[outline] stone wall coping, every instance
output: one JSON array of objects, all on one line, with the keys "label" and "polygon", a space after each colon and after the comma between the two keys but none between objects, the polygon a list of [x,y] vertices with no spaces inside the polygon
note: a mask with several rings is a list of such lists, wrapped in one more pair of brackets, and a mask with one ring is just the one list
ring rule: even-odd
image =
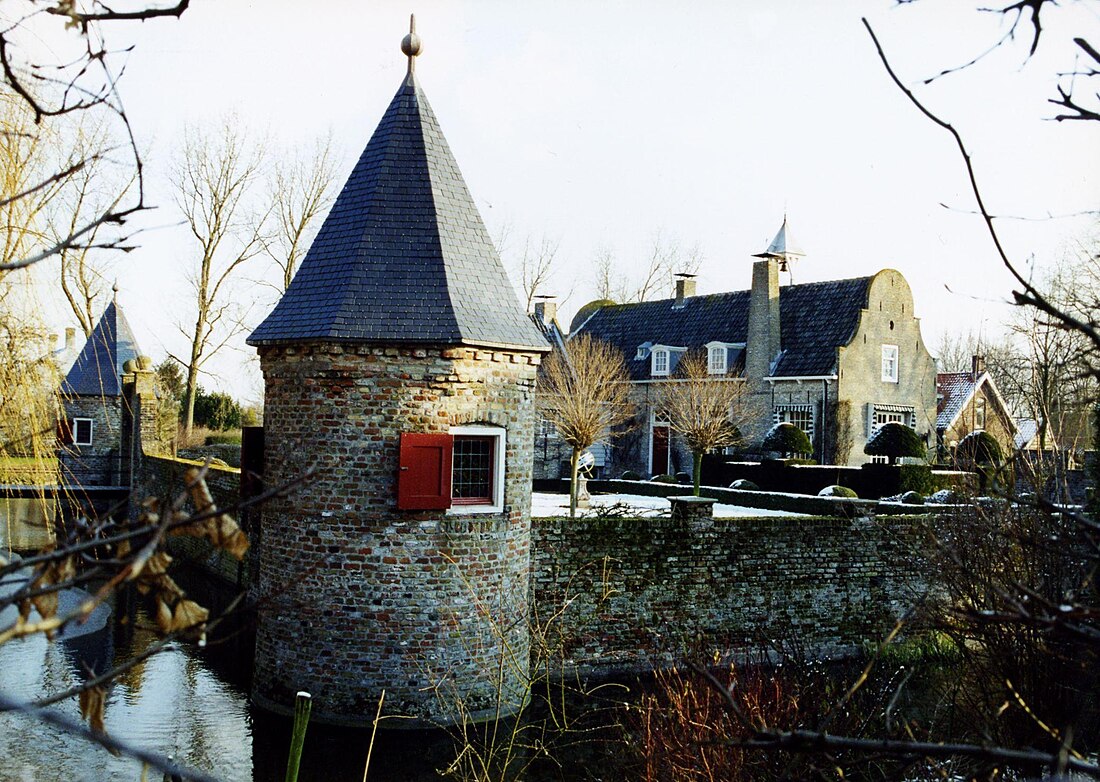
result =
[{"label": "stone wall coping", "polygon": [[674,504],[678,503],[695,504],[715,504],[719,501],[714,498],[690,495],[684,496],[672,496],[665,498]]},{"label": "stone wall coping", "polygon": [[205,466],[212,471],[240,475],[241,469],[226,465],[208,464],[202,460],[196,460],[160,454],[150,454],[146,453],[145,458],[183,465],[201,467]]}]

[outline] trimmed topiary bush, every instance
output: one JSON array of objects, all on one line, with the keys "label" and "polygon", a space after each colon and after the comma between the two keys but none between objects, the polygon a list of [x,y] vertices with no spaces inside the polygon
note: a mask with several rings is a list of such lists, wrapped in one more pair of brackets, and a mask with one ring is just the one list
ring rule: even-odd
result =
[{"label": "trimmed topiary bush", "polygon": [[996,465],[1002,463],[1003,457],[1000,445],[994,437],[983,430],[977,430],[964,437],[959,443],[956,450],[956,460],[965,465]]},{"label": "trimmed topiary bush", "polygon": [[818,492],[818,496],[823,497],[833,497],[858,498],[858,494],[850,488],[838,485],[832,485],[824,488]]},{"label": "trimmed topiary bush", "polygon": [[812,453],[813,448],[808,436],[795,425],[788,422],[784,422],[775,425],[764,438],[761,445],[763,450],[795,455]]},{"label": "trimmed topiary bush", "polygon": [[887,456],[890,464],[896,464],[898,458],[904,457],[923,458],[927,456],[925,442],[913,429],[898,422],[889,422],[879,427],[868,441],[864,448],[864,453],[873,456]]},{"label": "trimmed topiary bush", "polygon": [[947,505],[956,504],[960,504],[966,500],[963,495],[951,489],[941,489],[928,497],[928,501],[938,504],[943,504]]},{"label": "trimmed topiary bush", "polygon": [[746,479],[738,479],[731,483],[729,487],[731,489],[746,491],[760,491],[759,486],[751,481]]},{"label": "trimmed topiary bush", "polygon": [[666,474],[652,476],[650,480],[653,482],[671,484],[678,484],[679,482],[674,475]]},{"label": "trimmed topiary bush", "polygon": [[677,482],[681,484],[688,485],[693,484],[693,477],[691,473],[687,472],[678,472],[675,476]]},{"label": "trimmed topiary bush", "polygon": [[622,473],[621,478],[623,480],[641,480],[641,476],[636,472],[631,470],[627,470]]},{"label": "trimmed topiary bush", "polygon": [[925,498],[919,493],[915,491],[906,491],[900,498],[900,502],[904,504],[915,505],[923,505],[925,502]]}]

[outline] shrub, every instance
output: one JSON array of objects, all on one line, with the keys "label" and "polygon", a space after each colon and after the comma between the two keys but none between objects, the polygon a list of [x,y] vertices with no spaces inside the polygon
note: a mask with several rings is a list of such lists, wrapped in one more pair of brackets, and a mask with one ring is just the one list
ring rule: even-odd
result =
[{"label": "shrub", "polygon": [[622,473],[621,478],[623,480],[641,480],[641,476],[636,472],[631,470],[627,470]]},{"label": "shrub", "polygon": [[653,476],[650,480],[657,483],[678,484],[679,482],[677,478],[673,475],[667,474]]},{"label": "shrub", "polygon": [[685,472],[678,472],[675,476],[677,482],[681,484],[688,485],[693,484],[693,477],[691,473]]},{"label": "shrub", "polygon": [[1003,458],[1000,446],[995,438],[983,430],[977,430],[969,434],[960,441],[956,451],[956,459],[962,464],[971,466],[982,465],[995,465],[1000,464]]},{"label": "shrub", "polygon": [[788,422],[783,422],[772,427],[763,440],[761,446],[764,451],[774,451],[783,454],[807,454],[812,453],[812,445],[807,435],[795,425]]},{"label": "shrub", "polygon": [[227,394],[220,392],[208,393],[200,387],[196,391],[194,410],[194,424],[216,430],[226,430],[240,428],[241,424],[241,406]]},{"label": "shrub", "polygon": [[952,489],[941,489],[928,497],[928,501],[938,504],[958,504],[964,502],[964,497],[956,491]]},{"label": "shrub", "polygon": [[824,488],[818,492],[818,496],[825,497],[833,497],[858,498],[858,494],[850,488],[838,485],[832,485]]},{"label": "shrub", "polygon": [[205,445],[215,445],[226,444],[238,446],[242,444],[242,434],[240,430],[221,432],[205,436]]},{"label": "shrub", "polygon": [[729,487],[731,489],[746,491],[760,491],[759,486],[751,481],[746,479],[739,479],[731,483]]},{"label": "shrub", "polygon": [[897,458],[908,457],[922,458],[926,456],[926,447],[924,441],[913,429],[898,422],[889,422],[879,427],[868,441],[864,448],[864,453],[873,456],[887,456],[890,464],[896,464]]},{"label": "shrub", "polygon": [[919,493],[915,491],[908,491],[900,496],[900,502],[904,504],[917,505],[923,505],[925,501],[924,497]]}]

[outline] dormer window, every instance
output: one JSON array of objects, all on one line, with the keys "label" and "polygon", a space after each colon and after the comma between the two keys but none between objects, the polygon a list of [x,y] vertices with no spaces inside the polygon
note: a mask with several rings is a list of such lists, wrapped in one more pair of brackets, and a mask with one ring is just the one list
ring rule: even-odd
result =
[{"label": "dormer window", "polygon": [[727,347],[723,344],[716,344],[712,343],[708,345],[708,374],[717,375],[724,375],[727,371]]},{"label": "dormer window", "polygon": [[669,376],[669,358],[670,352],[668,348],[658,347],[654,347],[651,354],[651,374],[654,376]]}]

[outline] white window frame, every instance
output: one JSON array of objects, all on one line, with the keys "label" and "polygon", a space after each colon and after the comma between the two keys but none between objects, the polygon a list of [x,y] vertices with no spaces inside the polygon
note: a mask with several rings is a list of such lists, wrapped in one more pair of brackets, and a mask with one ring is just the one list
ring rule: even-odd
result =
[{"label": "white window frame", "polygon": [[[813,445],[815,437],[817,405],[811,403],[791,404],[776,404],[773,408],[773,425],[786,422],[794,424],[805,433]],[[809,428],[807,429],[800,425],[798,421],[792,420],[791,413],[804,414],[809,414]]]},{"label": "white window frame", "polygon": [[[72,418],[72,430],[73,444],[79,446],[91,446],[94,441],[94,419],[88,418]],[[86,422],[88,426],[88,436],[86,441],[80,439],[79,434],[80,424]]]},{"label": "white window frame", "polygon": [[[669,368],[671,361],[671,350],[663,346],[654,346],[651,351],[651,375],[655,377],[667,377],[669,374]],[[659,360],[663,360],[663,367],[659,367]]]},{"label": "white window frame", "polygon": [[728,347],[725,343],[711,342],[706,345],[708,352],[708,374],[715,375],[726,375],[728,367]]},{"label": "white window frame", "polygon": [[867,439],[871,438],[880,426],[886,423],[893,422],[901,423],[915,430],[916,426],[916,415],[915,408],[911,406],[868,403],[867,416]]},{"label": "white window frame", "polygon": [[493,494],[492,502],[486,504],[452,504],[447,513],[453,515],[461,515],[499,513],[503,511],[504,501],[506,432],[503,427],[487,425],[450,426],[449,434],[456,439],[465,436],[494,438],[494,458],[492,488]]},{"label": "white window frame", "polygon": [[974,403],[974,416],[975,428],[984,430],[986,426],[986,421],[988,412],[987,407],[986,400],[980,396],[975,398]]},{"label": "white window frame", "polygon": [[899,383],[899,349],[897,345],[882,344],[882,362],[881,366],[882,372],[882,382]]}]

